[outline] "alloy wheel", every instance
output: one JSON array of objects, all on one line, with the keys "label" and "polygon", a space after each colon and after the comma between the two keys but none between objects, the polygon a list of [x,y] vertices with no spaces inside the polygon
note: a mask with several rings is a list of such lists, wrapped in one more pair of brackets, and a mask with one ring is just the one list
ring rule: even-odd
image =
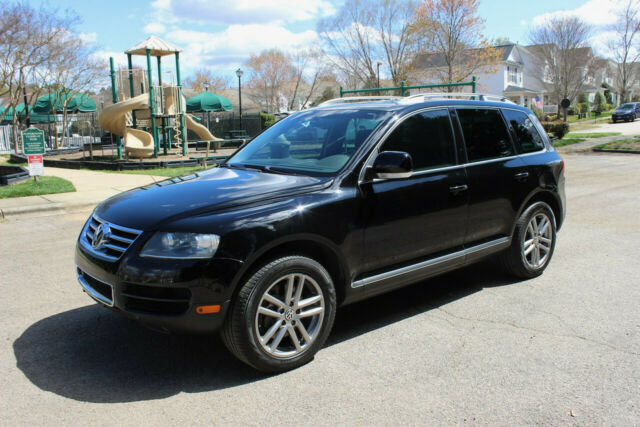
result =
[{"label": "alloy wheel", "polygon": [[523,258],[530,269],[539,269],[543,267],[548,260],[551,253],[553,234],[551,219],[544,213],[540,212],[532,216],[527,226],[522,246]]},{"label": "alloy wheel", "polygon": [[259,343],[263,350],[273,357],[285,359],[296,357],[310,348],[321,330],[325,309],[324,295],[318,283],[309,275],[298,273],[292,273],[279,278],[270,285],[262,296],[255,317],[255,329]]}]

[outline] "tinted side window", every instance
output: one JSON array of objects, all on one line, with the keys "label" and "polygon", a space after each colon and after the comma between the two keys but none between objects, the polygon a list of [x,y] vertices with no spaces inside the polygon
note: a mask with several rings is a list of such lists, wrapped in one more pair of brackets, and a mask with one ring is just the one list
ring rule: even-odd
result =
[{"label": "tinted side window", "polygon": [[444,109],[429,111],[411,116],[402,122],[392,133],[383,144],[380,151],[401,151],[409,153],[413,160],[414,170],[418,171],[436,167],[455,165],[455,149],[450,120],[448,111]]},{"label": "tinted side window", "polygon": [[523,112],[505,109],[503,112],[505,118],[510,124],[513,129],[516,136],[516,145],[521,153],[526,153],[538,151],[544,149],[544,142],[530,118]]},{"label": "tinted side window", "polygon": [[494,158],[504,157],[514,155],[513,148],[504,122],[498,110],[490,109],[458,109],[457,112],[461,125],[466,146],[468,159],[470,162]]}]

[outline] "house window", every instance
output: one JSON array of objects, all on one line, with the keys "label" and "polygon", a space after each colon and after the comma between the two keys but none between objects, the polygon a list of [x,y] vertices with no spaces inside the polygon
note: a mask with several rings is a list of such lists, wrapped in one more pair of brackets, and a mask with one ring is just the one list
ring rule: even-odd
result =
[{"label": "house window", "polygon": [[553,77],[551,69],[548,64],[546,64],[543,71],[543,81],[546,83],[553,83]]},{"label": "house window", "polygon": [[520,70],[516,67],[508,66],[507,69],[508,79],[508,83],[516,85],[520,85],[522,82],[522,71]]}]

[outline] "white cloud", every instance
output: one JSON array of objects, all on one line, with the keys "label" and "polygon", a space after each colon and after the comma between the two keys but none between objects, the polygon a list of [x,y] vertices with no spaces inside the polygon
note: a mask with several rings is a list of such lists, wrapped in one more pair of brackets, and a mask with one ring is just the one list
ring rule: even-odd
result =
[{"label": "white cloud", "polygon": [[588,24],[598,27],[609,25],[615,23],[616,19],[616,12],[623,7],[623,2],[619,0],[589,0],[581,6],[575,9],[569,10],[563,10],[539,15],[533,18],[533,24],[538,25],[543,23],[549,18],[569,16],[576,16],[582,19]]},{"label": "white cloud", "polygon": [[91,44],[96,42],[98,36],[96,32],[92,32],[90,33],[81,33],[80,32],[79,37],[82,41],[86,43]]},{"label": "white cloud", "polygon": [[263,50],[276,47],[285,51],[291,50],[299,46],[318,42],[318,35],[313,31],[309,30],[298,33],[292,32],[281,26],[272,24],[251,24],[249,25],[232,25],[223,31],[215,33],[185,30],[174,28],[165,35],[168,40],[181,46],[185,49],[181,57],[185,65],[192,69],[200,67],[217,67],[232,68],[243,64],[249,57],[251,53],[258,53]]},{"label": "white cloud", "polygon": [[[114,61],[114,65],[116,69],[128,67],[127,60],[127,56],[122,52],[111,51],[105,50],[99,50],[92,54],[92,58],[104,61],[106,67],[105,71],[105,75],[109,75],[109,58],[113,57]],[[133,56],[132,60],[134,67],[146,68],[146,58],[139,56]]]},{"label": "white cloud", "polygon": [[150,34],[161,34],[165,32],[166,30],[166,26],[161,23],[156,22],[152,22],[148,24],[143,28],[143,32]]},{"label": "white cloud", "polygon": [[336,10],[328,0],[306,0],[294,3],[290,0],[271,0],[267,2],[263,0],[237,0],[224,2],[207,0],[157,0],[151,5],[155,10],[156,19],[161,22],[175,22],[179,19],[185,19],[193,22],[227,24],[263,24],[289,22],[309,20],[334,14]]}]

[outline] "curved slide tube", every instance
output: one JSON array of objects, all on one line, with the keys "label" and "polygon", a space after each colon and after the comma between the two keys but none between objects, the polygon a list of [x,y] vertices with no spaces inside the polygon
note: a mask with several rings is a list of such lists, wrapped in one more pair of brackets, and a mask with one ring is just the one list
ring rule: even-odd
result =
[{"label": "curved slide tube", "polygon": [[[134,157],[140,158],[152,155],[154,151],[154,145],[153,136],[148,132],[138,129],[126,128],[127,116],[132,110],[140,110],[149,109],[149,94],[142,94],[133,98],[122,101],[109,106],[105,107],[99,118],[99,122],[102,128],[114,134],[124,137],[125,141],[124,147],[127,153]],[[191,115],[184,113],[186,128],[195,132],[202,140],[209,141],[218,141],[222,139],[216,137],[204,126],[196,122]],[[173,98],[167,90],[166,97],[166,108],[169,114],[175,114],[174,102]],[[186,108],[186,104],[183,98],[183,108]],[[160,120],[156,118],[158,126],[160,124]]]}]

